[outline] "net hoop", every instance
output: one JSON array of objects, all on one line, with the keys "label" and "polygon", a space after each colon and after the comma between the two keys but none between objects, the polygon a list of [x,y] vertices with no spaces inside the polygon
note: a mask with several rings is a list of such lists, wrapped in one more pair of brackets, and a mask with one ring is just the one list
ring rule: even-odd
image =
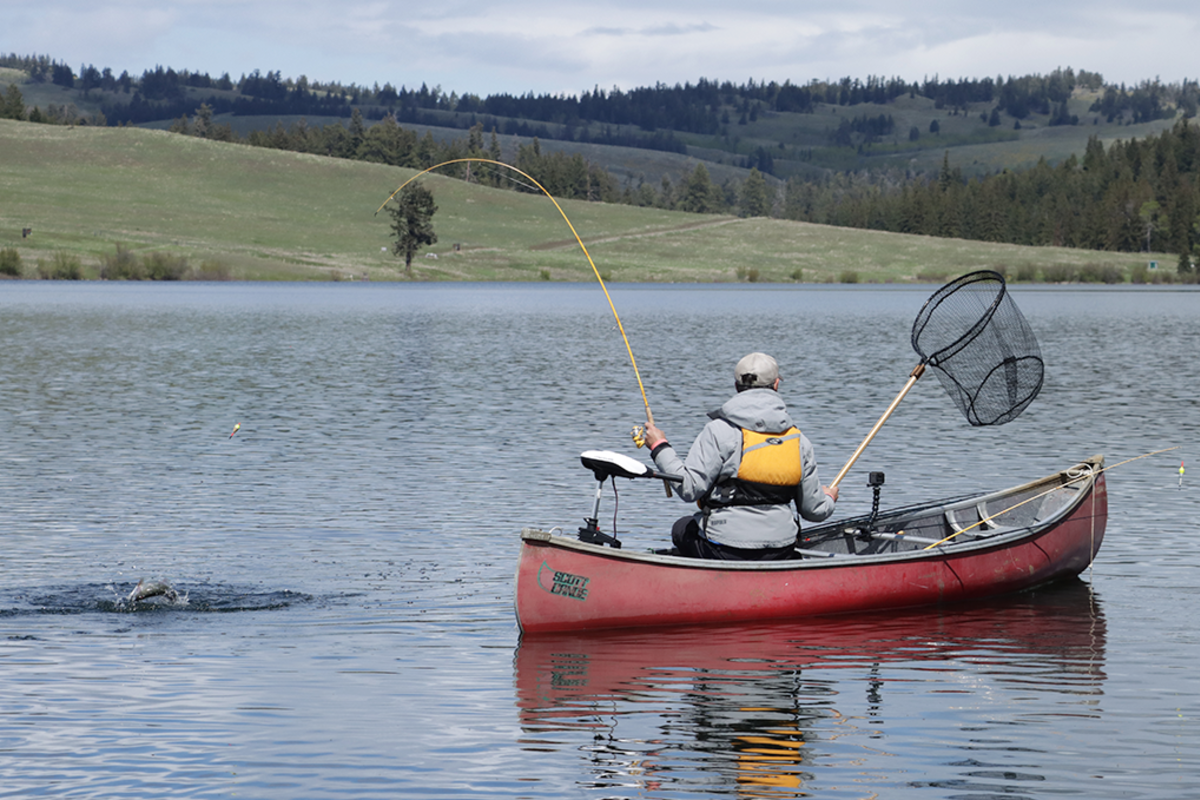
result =
[{"label": "net hoop", "polygon": [[922,359],[921,366],[931,367],[968,422],[974,426],[1002,425],[1016,418],[1027,408],[1041,389],[1044,379],[1044,364],[1036,337],[1007,289],[1003,275],[992,269],[964,274],[937,290],[926,302],[913,322],[912,347]]},{"label": "net hoop", "polygon": [[[936,366],[942,361],[949,359],[962,350],[987,327],[1006,296],[1007,289],[1004,277],[998,272],[991,270],[982,270],[963,275],[942,287],[927,300],[914,321],[911,338],[912,347],[922,358],[922,364]],[[997,289],[995,297],[976,323],[957,339],[931,354],[926,354],[919,343],[920,336],[940,305],[950,296],[969,285],[988,282],[995,285]]]},{"label": "net hoop", "polygon": [[[1020,415],[1036,397],[1040,391],[1044,369],[1044,362],[1040,356],[1023,356],[1000,364],[993,368],[983,380],[979,389],[972,394],[961,383],[944,371],[939,371],[938,376],[951,380],[967,400],[966,406],[963,410],[964,415],[972,426],[991,426],[1004,424]],[[986,418],[982,417],[977,406],[981,395],[1000,370],[1019,370],[1026,368],[1034,370],[1039,377],[1035,385],[1022,396],[1013,398],[1009,408],[1002,413]]]}]

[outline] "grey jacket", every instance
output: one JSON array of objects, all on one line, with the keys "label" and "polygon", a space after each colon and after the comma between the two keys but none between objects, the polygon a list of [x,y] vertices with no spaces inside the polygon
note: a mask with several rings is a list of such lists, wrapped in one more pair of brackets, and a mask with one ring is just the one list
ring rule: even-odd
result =
[{"label": "grey jacket", "polygon": [[[745,390],[728,400],[696,438],[683,462],[670,445],[659,448],[653,458],[659,470],[684,477],[677,493],[685,502],[695,502],[706,496],[714,486],[737,475],[742,459],[742,428],[763,432],[781,432],[793,426],[786,405],[777,392],[768,388]],[[708,540],[729,546],[750,549],[787,546],[796,542],[798,523],[790,504],[763,506],[735,506],[711,509],[706,522],[702,511],[697,518]],[[828,518],[834,511],[835,502],[822,491],[813,448],[808,438],[801,436],[802,477],[794,501],[804,519],[815,522]]]}]

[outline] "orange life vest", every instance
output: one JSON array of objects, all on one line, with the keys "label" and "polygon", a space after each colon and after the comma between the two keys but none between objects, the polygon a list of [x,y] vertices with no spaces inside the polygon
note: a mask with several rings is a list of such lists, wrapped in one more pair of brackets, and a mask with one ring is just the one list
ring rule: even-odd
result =
[{"label": "orange life vest", "polygon": [[702,507],[711,508],[741,505],[775,505],[788,503],[795,497],[796,489],[804,476],[801,455],[801,432],[794,426],[785,431],[764,433],[742,428],[742,456],[737,475],[715,486],[708,496],[701,501]]}]

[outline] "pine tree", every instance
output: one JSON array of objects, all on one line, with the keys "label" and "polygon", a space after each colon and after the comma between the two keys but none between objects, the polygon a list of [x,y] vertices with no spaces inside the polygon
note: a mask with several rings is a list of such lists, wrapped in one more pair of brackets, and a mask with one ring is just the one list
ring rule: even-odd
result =
[{"label": "pine tree", "polygon": [[1177,273],[1182,276],[1188,276],[1192,275],[1194,271],[1194,267],[1192,263],[1190,250],[1180,250],[1179,259],[1177,265]]},{"label": "pine tree", "polygon": [[752,168],[749,175],[742,186],[739,201],[740,217],[770,217],[773,206],[771,192],[764,177],[757,168]]},{"label": "pine tree", "polygon": [[709,174],[703,163],[698,163],[691,175],[687,178],[679,204],[679,209],[686,212],[697,213],[711,213],[717,210],[717,204],[714,197],[715,193]]},{"label": "pine tree", "polygon": [[405,260],[405,272],[408,277],[412,277],[411,263],[414,256],[422,247],[436,243],[438,240],[432,224],[432,218],[437,209],[432,192],[420,184],[416,183],[405,187],[395,199],[396,203],[387,207],[393,218],[392,228],[395,238],[393,253],[397,256],[403,256]]},{"label": "pine tree", "polygon": [[398,166],[415,167],[414,152],[417,146],[416,132],[399,127],[392,115],[388,114],[377,124],[368,128],[355,156],[362,160]]},{"label": "pine tree", "polygon": [[25,119],[25,107],[22,94],[16,84],[10,84],[2,102],[0,102],[0,118],[19,120]]},{"label": "pine tree", "polygon": [[425,134],[418,143],[416,154],[417,163],[415,166],[419,168],[426,168],[434,165],[438,160],[438,147],[437,143],[434,139],[431,131],[427,130]]},{"label": "pine tree", "polygon": [[349,130],[350,134],[350,143],[349,148],[351,153],[355,153],[361,145],[364,140],[366,132],[365,124],[360,110],[356,107],[352,111]]},{"label": "pine tree", "polygon": [[675,208],[676,202],[674,187],[668,176],[664,174],[661,179],[660,186],[659,203],[660,207],[670,210]]},{"label": "pine tree", "polygon": [[204,102],[197,109],[194,117],[193,128],[195,137],[208,138],[212,130],[213,116],[213,109]]},{"label": "pine tree", "polygon": [[483,132],[484,128],[482,122],[477,122],[468,130],[468,142],[467,149],[470,157],[481,157],[484,151],[483,138]]}]

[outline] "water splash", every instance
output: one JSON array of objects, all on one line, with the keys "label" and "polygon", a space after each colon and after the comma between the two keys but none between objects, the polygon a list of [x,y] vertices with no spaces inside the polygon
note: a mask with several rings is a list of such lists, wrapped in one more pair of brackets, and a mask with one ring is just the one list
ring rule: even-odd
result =
[{"label": "water splash", "polygon": [[[210,583],[188,586],[181,584],[168,584],[171,591],[164,591],[138,597],[138,587],[113,583],[98,584],[92,583],[54,587],[43,587],[9,590],[0,595],[0,617],[20,616],[37,614],[64,615],[95,613],[139,614],[148,613],[181,613],[194,614],[278,610],[314,601],[313,595],[289,590],[278,590],[232,584]],[[142,581],[143,590],[148,582]]]}]

